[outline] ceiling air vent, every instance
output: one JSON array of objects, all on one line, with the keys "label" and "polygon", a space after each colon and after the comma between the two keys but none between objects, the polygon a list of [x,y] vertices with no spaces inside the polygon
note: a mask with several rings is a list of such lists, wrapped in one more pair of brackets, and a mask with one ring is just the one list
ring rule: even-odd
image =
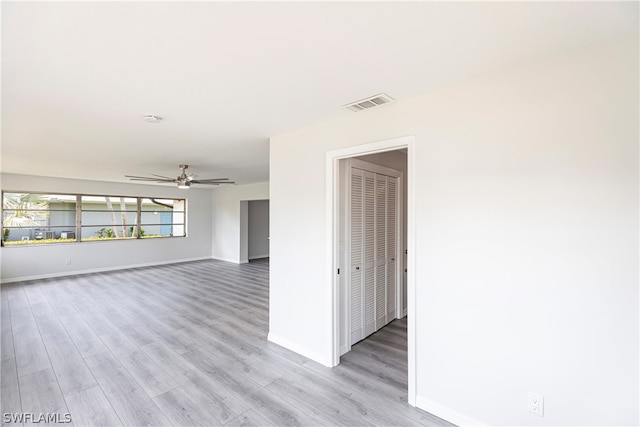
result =
[{"label": "ceiling air vent", "polygon": [[385,94],[380,94],[342,106],[347,109],[355,112],[375,107],[384,104],[389,103],[395,101],[391,97]]}]

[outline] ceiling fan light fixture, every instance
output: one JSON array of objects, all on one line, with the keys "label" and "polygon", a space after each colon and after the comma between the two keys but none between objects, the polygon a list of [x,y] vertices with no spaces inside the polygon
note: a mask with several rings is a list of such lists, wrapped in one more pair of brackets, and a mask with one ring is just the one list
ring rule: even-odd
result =
[{"label": "ceiling fan light fixture", "polygon": [[170,183],[177,184],[179,189],[186,189],[190,188],[191,184],[206,184],[211,185],[230,184],[234,184],[236,183],[225,178],[195,179],[198,176],[193,174],[187,175],[186,172],[188,165],[182,163],[179,167],[182,173],[175,178],[154,174],[150,174],[153,176],[142,176],[126,175],[124,176],[134,181],[148,182],[153,183]]}]

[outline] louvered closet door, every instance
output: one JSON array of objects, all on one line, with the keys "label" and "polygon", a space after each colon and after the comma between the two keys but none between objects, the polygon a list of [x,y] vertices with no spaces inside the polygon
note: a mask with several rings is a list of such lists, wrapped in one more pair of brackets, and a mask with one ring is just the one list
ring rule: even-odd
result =
[{"label": "louvered closet door", "polygon": [[364,338],[364,321],[363,312],[364,296],[363,289],[364,243],[363,238],[364,232],[363,209],[363,196],[364,182],[363,171],[352,167],[351,176],[350,231],[350,240],[351,250],[350,259],[351,263],[350,272],[350,293],[351,343],[354,343]]},{"label": "louvered closet door", "polygon": [[386,325],[387,283],[387,217],[387,177],[380,174],[376,174],[375,181],[375,244],[376,249],[375,284],[375,303],[376,331]]},{"label": "louvered closet door", "polygon": [[387,188],[386,195],[386,236],[387,259],[386,270],[386,323],[390,322],[396,318],[397,278],[398,268],[399,264],[397,259],[398,231],[397,193],[398,183],[398,179],[393,177],[387,177],[386,184]]},{"label": "louvered closet door", "polygon": [[397,196],[398,179],[353,167],[351,171],[350,232],[350,298],[351,344],[361,340],[393,320],[396,315],[396,288],[398,264],[396,260],[397,243]]},{"label": "louvered closet door", "polygon": [[364,317],[364,335],[365,337],[376,331],[376,291],[375,286],[376,260],[375,233],[376,229],[375,216],[375,182],[376,174],[365,170],[364,175],[364,198],[363,202],[364,210],[364,234],[363,238],[364,244]]}]

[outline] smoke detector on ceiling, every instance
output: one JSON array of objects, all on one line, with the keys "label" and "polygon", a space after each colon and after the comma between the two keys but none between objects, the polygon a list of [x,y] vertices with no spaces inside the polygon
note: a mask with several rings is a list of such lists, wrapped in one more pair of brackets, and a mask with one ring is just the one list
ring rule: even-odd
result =
[{"label": "smoke detector on ceiling", "polygon": [[357,101],[343,106],[343,108],[356,112],[386,104],[395,101],[389,95],[383,93],[375,95],[368,98]]},{"label": "smoke detector on ceiling", "polygon": [[156,123],[162,120],[163,119],[159,116],[153,115],[145,115],[144,118],[145,121],[149,123]]}]

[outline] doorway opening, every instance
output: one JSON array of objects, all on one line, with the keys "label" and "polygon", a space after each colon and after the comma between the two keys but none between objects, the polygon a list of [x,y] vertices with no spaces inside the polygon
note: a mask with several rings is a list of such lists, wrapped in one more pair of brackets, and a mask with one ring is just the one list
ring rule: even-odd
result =
[{"label": "doorway opening", "polygon": [[339,212],[338,227],[340,254],[340,264],[344,270],[339,276],[340,296],[340,322],[341,328],[340,355],[350,352],[352,345],[366,338],[394,320],[403,318],[406,314],[406,287],[404,278],[406,246],[405,200],[403,183],[407,165],[406,148],[339,160]]},{"label": "doorway opening", "polygon": [[249,200],[240,202],[240,263],[242,264],[257,260],[269,258],[269,199],[263,200]]},{"label": "doorway opening", "polygon": [[[330,284],[332,303],[332,367],[340,363],[340,357],[351,349],[351,345],[394,320],[405,317],[407,336],[407,368],[408,402],[415,407],[415,332],[413,267],[414,263],[413,214],[413,136],[400,138],[352,147],[327,153],[327,211],[328,255],[331,267]],[[358,239],[357,233],[351,234],[351,225],[357,228],[361,226],[364,234],[365,227],[386,234],[382,239],[374,238],[373,242],[386,246],[371,249],[363,246],[362,250],[373,250],[375,261],[367,264],[363,254],[361,266],[357,261],[359,254],[352,258],[352,239]],[[366,213],[362,212],[362,218],[369,223],[360,225],[351,218],[351,191],[362,192],[361,202],[373,205],[373,218],[365,219]],[[386,286],[376,290],[378,296],[385,295],[384,299],[362,295],[362,305],[358,299],[358,277],[364,277],[366,273],[360,274],[358,268],[369,268],[374,265],[367,280]],[[374,327],[362,320],[363,330],[359,331],[358,307],[372,311],[378,316]],[[360,189],[358,174],[371,182]],[[355,186],[351,187],[352,169],[354,173]],[[359,216],[358,200],[353,211]],[[397,224],[397,234],[389,234]],[[371,169],[367,172],[358,172],[358,168]],[[398,203],[394,205],[393,197],[398,197]],[[386,214],[386,219],[375,221]],[[352,289],[357,296],[352,299]],[[368,184],[372,188],[366,193]]]}]

